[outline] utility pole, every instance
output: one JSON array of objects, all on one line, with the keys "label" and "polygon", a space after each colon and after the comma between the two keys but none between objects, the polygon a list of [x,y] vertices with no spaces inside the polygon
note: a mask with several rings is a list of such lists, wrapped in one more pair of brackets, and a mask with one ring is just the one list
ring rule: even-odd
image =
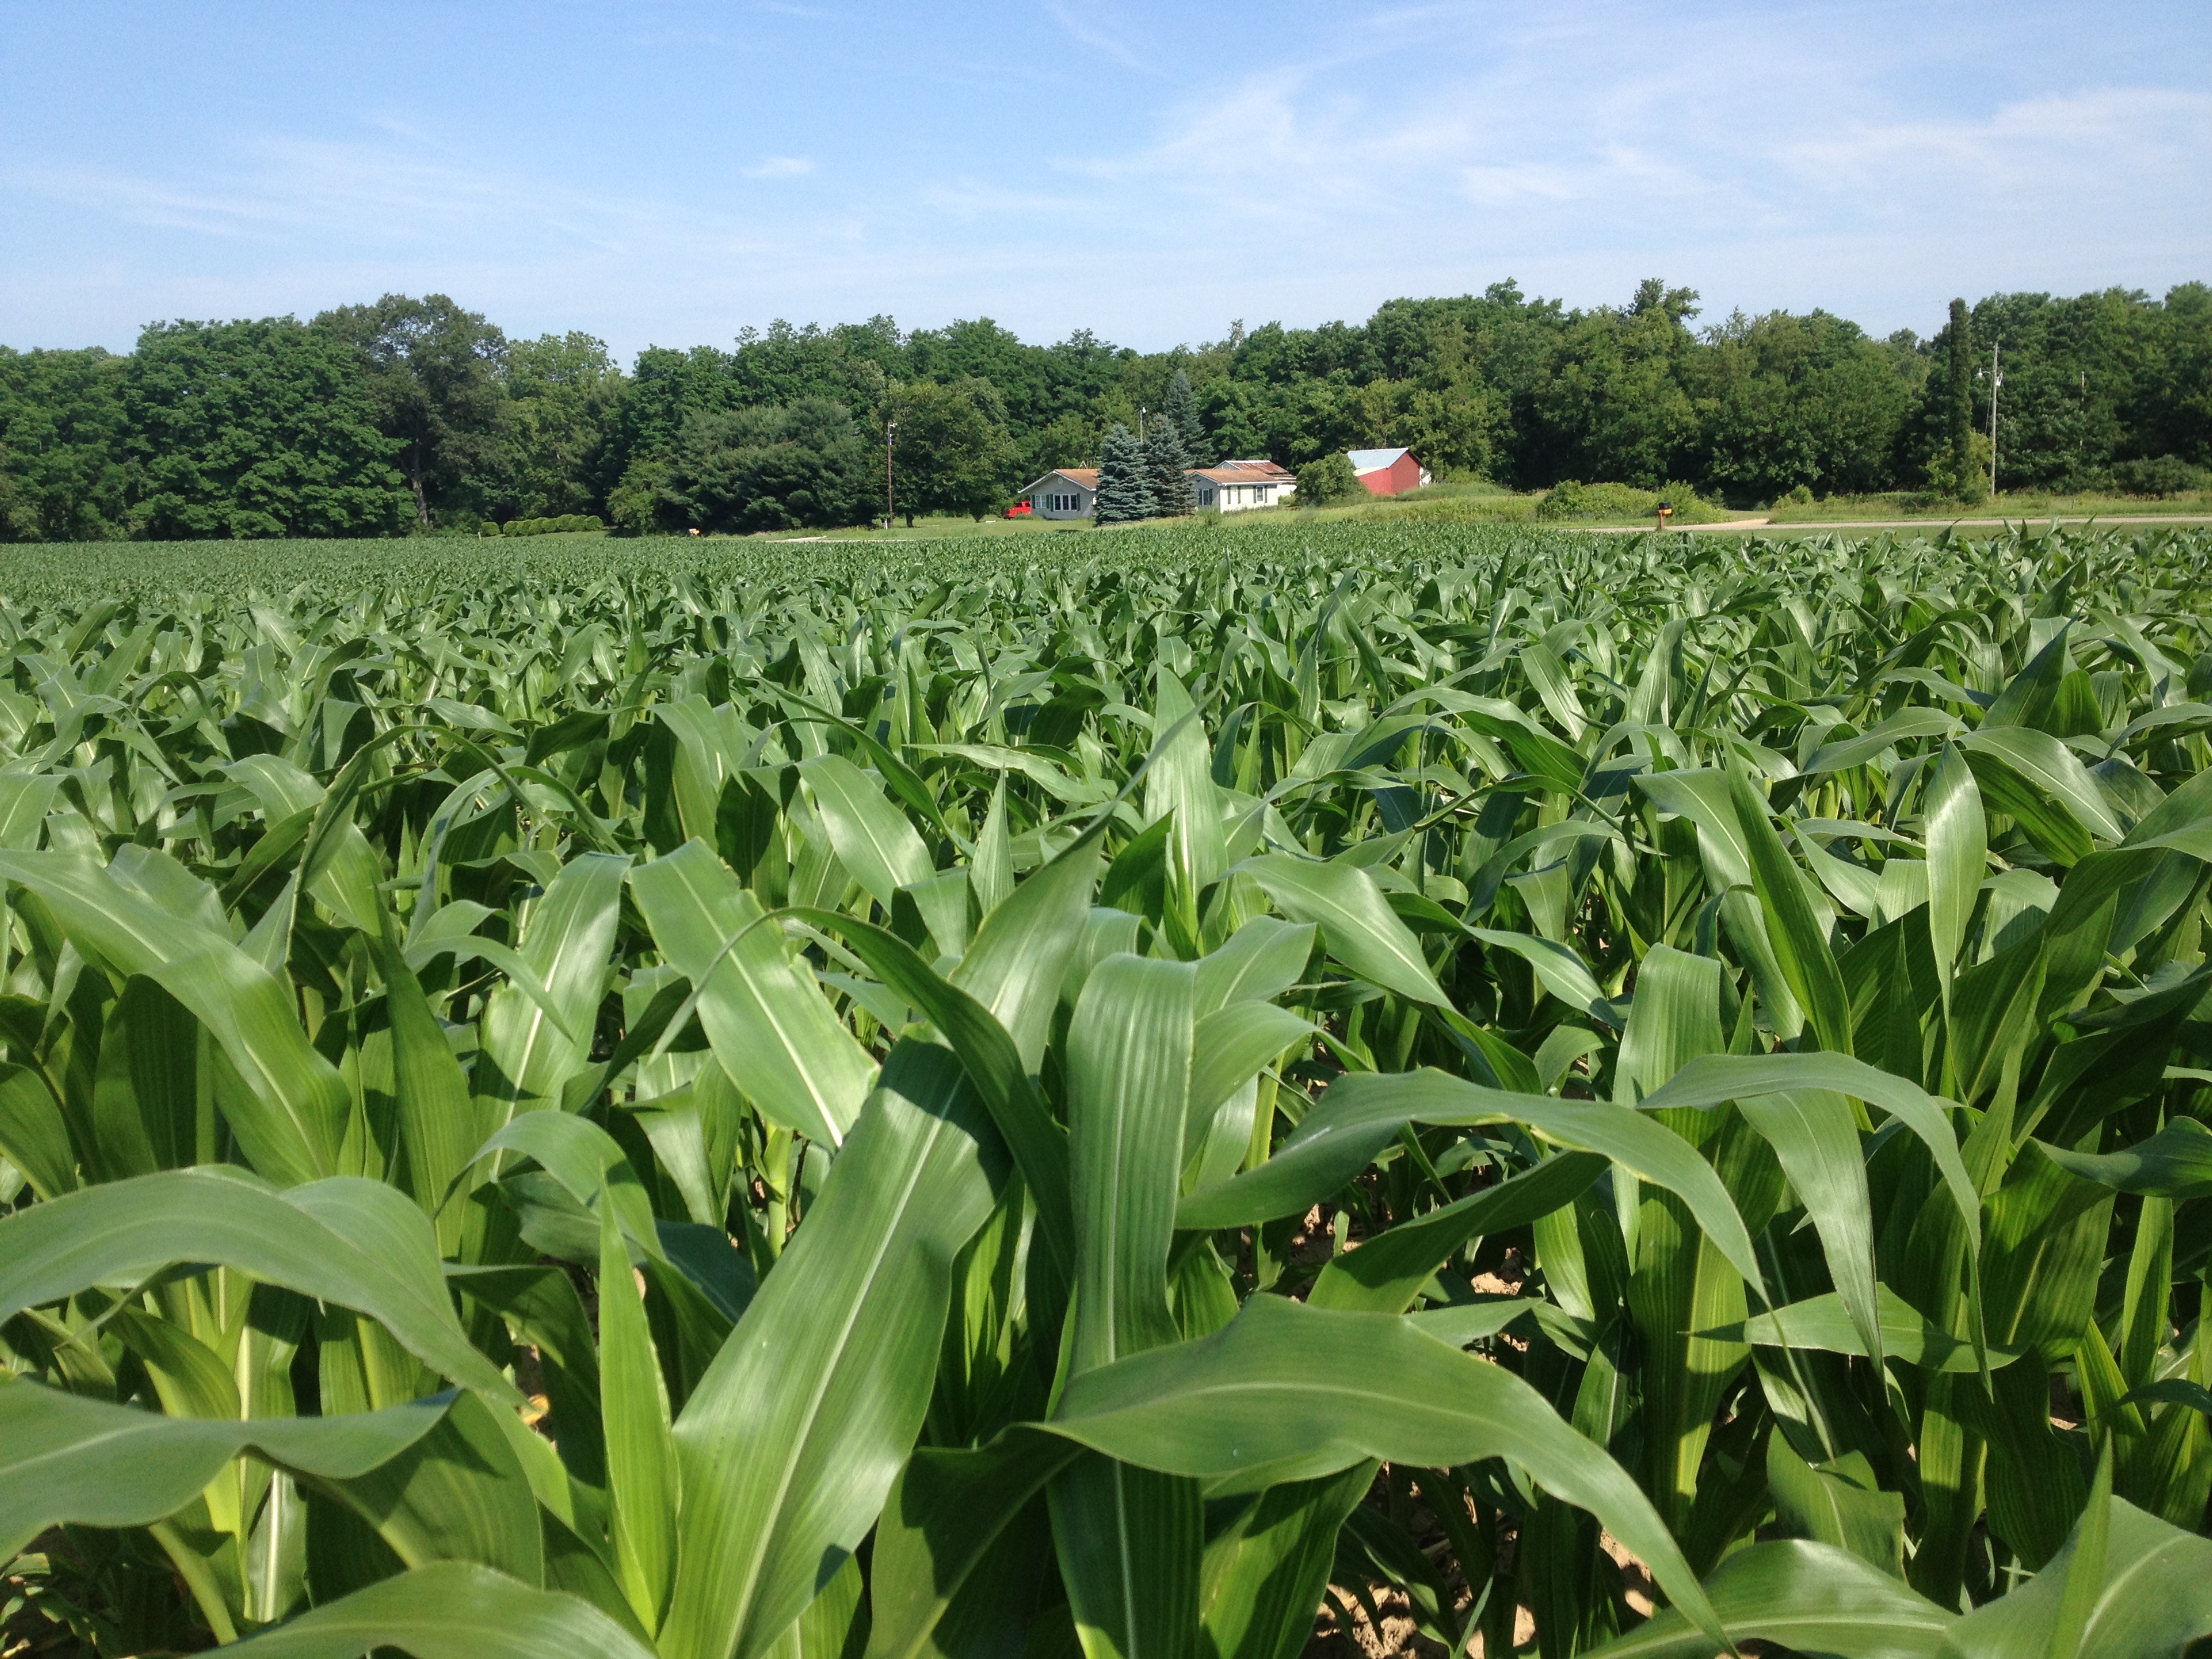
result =
[{"label": "utility pole", "polygon": [[886,448],[886,505],[885,530],[890,532],[895,526],[895,505],[893,476],[893,453],[895,442],[896,418],[887,418],[885,440]]},{"label": "utility pole", "polygon": [[1998,390],[2002,384],[2002,377],[1999,367],[1999,345],[1993,341],[1992,347],[1990,426],[1990,432],[1991,452],[1990,473],[1990,492],[1993,498],[1997,492],[1997,448]]}]

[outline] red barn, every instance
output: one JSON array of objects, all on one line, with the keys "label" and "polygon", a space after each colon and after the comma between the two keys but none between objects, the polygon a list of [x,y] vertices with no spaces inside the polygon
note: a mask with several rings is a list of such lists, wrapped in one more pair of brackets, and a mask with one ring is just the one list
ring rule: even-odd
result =
[{"label": "red barn", "polygon": [[1431,482],[1431,475],[1407,447],[1354,450],[1346,453],[1359,482],[1374,495],[1389,496],[1425,487]]}]

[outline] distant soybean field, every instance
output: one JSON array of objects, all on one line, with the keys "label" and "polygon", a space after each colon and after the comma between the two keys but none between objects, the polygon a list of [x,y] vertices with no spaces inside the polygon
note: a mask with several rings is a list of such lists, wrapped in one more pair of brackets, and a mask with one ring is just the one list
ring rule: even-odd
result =
[{"label": "distant soybean field", "polygon": [[1298,521],[901,545],[557,539],[12,548],[0,555],[0,1553],[6,1652],[586,1655],[713,1659],[991,1653],[1291,1659],[1319,1633],[1405,1650],[1700,1656],[1745,1640],[1823,1654],[2177,1654],[2212,1630],[2212,532],[1755,539]]}]

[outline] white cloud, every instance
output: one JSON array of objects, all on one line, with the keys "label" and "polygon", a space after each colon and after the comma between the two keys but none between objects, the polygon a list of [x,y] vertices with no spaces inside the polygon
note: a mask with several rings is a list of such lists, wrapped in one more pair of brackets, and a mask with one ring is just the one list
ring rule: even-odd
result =
[{"label": "white cloud", "polygon": [[744,177],[757,179],[771,179],[793,178],[811,174],[815,169],[815,163],[811,158],[788,155],[775,155],[765,159],[758,164],[742,169]]},{"label": "white cloud", "polygon": [[[649,94],[588,143],[447,102],[431,114],[270,106],[263,134],[240,138],[211,120],[194,145],[52,137],[66,123],[0,115],[0,209],[15,231],[0,294],[11,343],[94,337],[120,344],[143,316],[313,308],[391,289],[445,290],[515,328],[586,326],[617,348],[719,339],[780,314],[827,322],[889,311],[911,325],[988,313],[1032,338],[1085,326],[1146,349],[1219,331],[1228,319],[1358,318],[1392,295],[1474,291],[1505,276],[1580,305],[1623,299],[1646,274],[1701,288],[1709,313],[1825,305],[1878,329],[1934,326],[1950,293],[2164,283],[2212,273],[2212,107],[2199,50],[2090,52],[2129,27],[2036,14],[1992,57],[1965,6],[1902,0],[1674,0],[1665,8],[1508,9],[1498,0],[1337,5],[1200,19],[1139,0],[1054,0],[908,32],[858,14],[834,47],[759,12],[808,10],[809,0],[701,8],[666,0],[653,13],[673,30],[724,30],[747,59],[810,41],[781,82],[733,70],[743,99]],[[725,70],[699,46],[684,55],[703,87]],[[677,53],[637,49],[654,78]]]},{"label": "white cloud", "polygon": [[1103,14],[1094,0],[1049,0],[1047,9],[1056,22],[1089,53],[1104,58],[1126,68],[1144,70],[1153,67],[1131,48],[1129,40],[1141,37],[1140,28],[1129,27],[1127,19]]}]

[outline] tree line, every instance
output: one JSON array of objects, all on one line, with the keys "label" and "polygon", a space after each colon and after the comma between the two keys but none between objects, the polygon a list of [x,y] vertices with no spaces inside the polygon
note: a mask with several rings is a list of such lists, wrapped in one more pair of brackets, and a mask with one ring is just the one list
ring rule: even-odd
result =
[{"label": "tree line", "polygon": [[1953,312],[1928,338],[1905,330],[1880,339],[1831,313],[1735,315],[1701,326],[1696,292],[1650,279],[1626,304],[1575,310],[1501,282],[1478,295],[1389,301],[1364,323],[1231,329],[1221,341],[1146,355],[1079,331],[1054,344],[1028,344],[987,318],[905,331],[891,320],[743,331],[730,347],[647,348],[624,370],[586,333],[518,338],[443,295],[392,295],[312,317],[149,325],[132,351],[0,349],[0,538],[16,540],[389,535],[592,514],[628,531],[742,531],[862,523],[884,510],[886,460],[898,512],[988,514],[1050,467],[1108,464],[1116,476],[1165,477],[1164,426],[1186,465],[1262,457],[1299,469],[1349,448],[1407,445],[1437,473],[1533,489],[1571,480],[1688,488],[1740,507],[1784,497],[1915,490],[1972,499],[1989,479],[1989,398],[1999,396],[1996,477],[1999,488],[2169,493],[2212,483],[2212,289],[1992,295]]}]

